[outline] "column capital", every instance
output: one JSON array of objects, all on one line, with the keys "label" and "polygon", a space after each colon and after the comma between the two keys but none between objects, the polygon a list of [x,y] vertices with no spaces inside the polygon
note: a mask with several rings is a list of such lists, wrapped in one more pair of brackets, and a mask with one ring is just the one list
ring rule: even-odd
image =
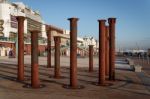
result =
[{"label": "column capital", "polygon": [[30,30],[31,33],[39,33],[41,31],[37,30]]},{"label": "column capital", "polygon": [[108,22],[109,24],[112,23],[116,23],[116,18],[108,18]]},{"label": "column capital", "polygon": [[93,47],[95,45],[88,45],[89,47]]},{"label": "column capital", "polygon": [[51,28],[49,25],[46,25],[46,32],[47,36],[50,36],[51,34],[52,29]]},{"label": "column capital", "polygon": [[23,22],[26,18],[23,16],[18,16],[16,17],[17,21],[22,20]]},{"label": "column capital", "polygon": [[60,44],[61,40],[61,37],[59,36],[55,36],[54,39],[55,42],[59,42]]},{"label": "column capital", "polygon": [[104,27],[109,28],[109,26],[107,25]]},{"label": "column capital", "polygon": [[106,32],[109,32],[109,26],[105,26],[106,30]]},{"label": "column capital", "polygon": [[73,21],[78,21],[79,19],[80,18],[73,17],[72,18],[68,18],[68,20]]},{"label": "column capital", "polygon": [[46,30],[47,32],[51,31],[51,26],[50,25],[46,25]]},{"label": "column capital", "polygon": [[101,23],[105,23],[107,21],[105,19],[101,19],[101,21],[99,18],[98,22]]}]

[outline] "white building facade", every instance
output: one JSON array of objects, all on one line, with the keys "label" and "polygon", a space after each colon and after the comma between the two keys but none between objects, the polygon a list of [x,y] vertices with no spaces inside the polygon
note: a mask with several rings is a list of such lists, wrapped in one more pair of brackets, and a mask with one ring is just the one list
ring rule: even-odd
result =
[{"label": "white building facade", "polygon": [[87,48],[88,48],[89,45],[94,45],[94,48],[98,48],[98,41],[93,37],[85,37],[87,36],[83,37],[83,46]]},{"label": "white building facade", "polygon": [[[3,25],[0,26],[3,27],[3,31],[0,31],[0,36],[6,37],[9,38],[13,37],[17,35],[17,23],[16,16],[22,16],[26,17],[25,21],[24,22],[24,34],[27,35],[28,35],[29,31],[29,29],[31,30],[35,28],[33,27],[37,27],[41,32],[41,37],[46,37],[46,35],[45,26],[40,14],[36,11],[33,11],[33,10],[29,8],[21,2],[17,2],[13,3],[8,2],[8,0],[0,0],[0,20],[4,22]],[[35,26],[33,26],[33,23],[35,23]]]}]

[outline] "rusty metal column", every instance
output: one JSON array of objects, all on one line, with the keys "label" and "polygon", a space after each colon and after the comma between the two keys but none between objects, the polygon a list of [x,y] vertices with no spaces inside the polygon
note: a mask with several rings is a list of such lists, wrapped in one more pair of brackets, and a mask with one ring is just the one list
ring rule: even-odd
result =
[{"label": "rusty metal column", "polygon": [[115,80],[115,28],[116,18],[109,18],[108,20],[109,24],[109,28],[110,40],[110,55],[109,59],[110,63],[110,67],[108,68],[110,68],[109,75],[109,80]]},{"label": "rusty metal column", "polygon": [[98,20],[99,24],[99,77],[98,84],[100,85],[104,85],[105,83],[105,24],[106,20]]},{"label": "rusty metal column", "polygon": [[18,25],[18,72],[17,77],[18,75],[17,80],[22,81],[24,80],[24,22],[25,18],[26,17],[20,16],[17,17]]},{"label": "rusty metal column", "polygon": [[55,45],[55,66],[54,75],[55,73],[54,78],[60,78],[60,44],[61,40],[60,37],[56,36],[58,37],[54,37]]},{"label": "rusty metal column", "polygon": [[70,18],[68,19],[70,22],[70,85],[66,85],[63,87],[70,89],[78,89],[85,88],[83,86],[79,86],[77,83],[77,24],[78,18]]},{"label": "rusty metal column", "polygon": [[39,31],[35,30],[34,30],[32,31],[31,32],[31,87],[34,88],[39,88],[40,86],[39,76],[38,63],[38,35]]},{"label": "rusty metal column", "polygon": [[77,86],[77,24],[78,18],[71,18],[67,19],[70,21],[70,85],[72,88],[76,88]]},{"label": "rusty metal column", "polygon": [[109,74],[109,26],[106,26],[106,34],[105,32],[106,36],[105,43],[106,41],[105,45],[106,43],[105,47],[106,45],[105,54],[105,63],[106,61],[105,65],[106,63],[105,73],[107,77]]},{"label": "rusty metal column", "polygon": [[93,45],[89,45],[89,72],[93,72]]},{"label": "rusty metal column", "polygon": [[47,68],[51,68],[51,28],[50,27],[46,27],[48,28],[47,33]]}]

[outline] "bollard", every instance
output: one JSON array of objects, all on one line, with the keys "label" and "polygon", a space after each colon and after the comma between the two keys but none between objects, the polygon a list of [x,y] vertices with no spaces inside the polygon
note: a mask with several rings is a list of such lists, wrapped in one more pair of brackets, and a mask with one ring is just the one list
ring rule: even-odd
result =
[{"label": "bollard", "polygon": [[19,81],[23,81],[24,79],[24,23],[25,17],[23,16],[19,16],[17,17],[18,25],[18,67],[17,80]]},{"label": "bollard", "polygon": [[61,38],[57,36],[55,38],[54,36],[55,46],[55,66],[54,70],[55,68],[54,72],[55,76],[54,74],[54,78],[60,78],[60,46]]},{"label": "bollard", "polygon": [[93,72],[93,45],[89,45],[89,72]]},{"label": "bollard", "polygon": [[109,56],[110,56],[109,59],[110,63],[109,72],[109,80],[115,80],[115,28],[116,18],[109,18],[108,20],[109,24],[109,28],[110,40],[110,48],[109,53],[110,51]]}]

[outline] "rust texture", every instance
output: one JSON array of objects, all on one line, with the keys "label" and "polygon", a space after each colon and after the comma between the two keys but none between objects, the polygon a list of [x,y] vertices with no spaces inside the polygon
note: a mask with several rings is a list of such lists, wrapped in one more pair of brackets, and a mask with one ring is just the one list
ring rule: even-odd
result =
[{"label": "rust texture", "polygon": [[31,32],[31,84],[32,88],[39,88],[40,86],[39,76],[38,61],[38,35],[39,31],[35,30],[34,30],[32,31]]},{"label": "rust texture", "polygon": [[60,78],[60,46],[61,38],[57,36],[55,38],[54,36],[55,46],[55,67],[54,74],[54,78]]},{"label": "rust texture", "polygon": [[99,79],[98,84],[101,85],[105,83],[105,24],[106,20],[98,20],[99,24]]},{"label": "rust texture", "polygon": [[105,43],[106,41],[105,45],[106,43],[105,48],[106,46],[105,53],[105,63],[106,61],[105,65],[106,63],[105,72],[106,76],[110,75],[109,74],[109,26],[106,26],[106,34],[105,32],[106,36]]},{"label": "rust texture", "polygon": [[25,18],[26,17],[20,16],[17,17],[18,25],[18,70],[17,77],[18,75],[17,79],[20,81],[23,81],[24,79],[24,22]]},{"label": "rust texture", "polygon": [[77,86],[77,24],[78,18],[71,18],[67,19],[70,21],[70,85],[72,88],[76,88]]},{"label": "rust texture", "polygon": [[93,72],[93,45],[89,45],[89,72]]},{"label": "rust texture", "polygon": [[47,24],[46,28],[47,32],[47,68],[51,68],[51,29]]},{"label": "rust texture", "polygon": [[109,18],[108,20],[109,24],[109,28],[110,38],[110,43],[109,41],[110,45],[110,52],[109,50],[110,54],[109,52],[110,56],[109,59],[110,65],[109,69],[110,67],[109,74],[109,80],[115,80],[115,28],[116,18]]}]

